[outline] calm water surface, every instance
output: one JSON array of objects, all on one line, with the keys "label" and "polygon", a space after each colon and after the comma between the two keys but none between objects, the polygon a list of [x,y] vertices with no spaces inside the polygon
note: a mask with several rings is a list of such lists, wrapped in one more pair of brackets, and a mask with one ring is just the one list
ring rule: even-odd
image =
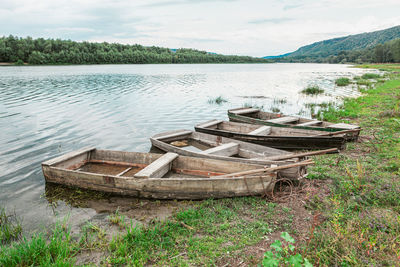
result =
[{"label": "calm water surface", "polygon": [[[194,124],[214,118],[227,119],[226,110],[246,104],[261,105],[267,110],[275,107],[288,114],[308,114],[303,103],[334,101],[343,96],[354,96],[358,94],[357,89],[352,87],[335,87],[334,80],[340,76],[350,77],[362,74],[365,70],[350,68],[344,65],[300,64],[220,64],[218,65],[112,65],[0,67],[0,204],[12,210],[22,217],[25,226],[33,228],[54,221],[54,211],[44,196],[45,185],[40,163],[48,159],[79,148],[90,145],[106,149],[148,152],[150,147],[148,137],[162,131],[184,128],[192,129]],[[326,94],[318,97],[307,97],[298,92],[309,84],[316,84],[325,89]],[[59,205],[56,212],[60,217],[72,211],[67,205]],[[219,96],[229,101],[219,105],[208,103],[208,100]]]}]

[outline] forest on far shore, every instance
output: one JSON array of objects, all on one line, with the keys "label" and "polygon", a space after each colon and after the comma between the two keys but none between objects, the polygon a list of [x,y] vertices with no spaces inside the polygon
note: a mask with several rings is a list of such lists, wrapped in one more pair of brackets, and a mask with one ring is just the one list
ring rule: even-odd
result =
[{"label": "forest on far shore", "polygon": [[47,64],[45,65],[60,64],[144,64],[203,63],[267,63],[272,62],[267,59],[245,56],[227,55],[223,55],[191,49],[172,49],[153,46],[147,47],[138,44],[132,45],[126,45],[115,43],[106,43],[78,42],[69,40],[51,39],[46,39],[42,38],[34,39],[30,37],[22,38],[11,35],[7,37],[0,37],[0,62],[7,62],[19,64],[26,63],[36,65]]}]

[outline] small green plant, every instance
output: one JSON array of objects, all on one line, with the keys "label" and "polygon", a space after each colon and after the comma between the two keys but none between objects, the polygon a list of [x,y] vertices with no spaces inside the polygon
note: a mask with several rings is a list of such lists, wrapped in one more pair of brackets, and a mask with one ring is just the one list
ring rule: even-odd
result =
[{"label": "small green plant", "polygon": [[277,240],[269,246],[275,251],[268,251],[264,254],[264,258],[261,264],[265,267],[289,266],[300,267],[300,266],[311,267],[313,266],[308,260],[298,253],[295,254],[296,249],[294,245],[295,241],[294,238],[290,236],[287,232],[282,232],[280,237],[285,241],[283,242]]},{"label": "small green plant", "polygon": [[111,224],[116,225],[118,225],[121,230],[125,225],[124,223],[125,221],[125,216],[124,216],[120,214],[118,208],[115,213],[109,216],[108,218]]},{"label": "small green plant", "polygon": [[350,84],[350,79],[345,77],[340,77],[342,78],[339,78],[335,80],[335,84],[338,86],[346,86]]},{"label": "small green plant", "polygon": [[366,73],[362,75],[361,78],[364,79],[376,79],[381,78],[381,75],[374,73]]},{"label": "small green plant", "polygon": [[219,105],[223,103],[228,102],[228,101],[221,96],[219,96],[215,98],[210,98],[208,101],[209,104],[217,104]]},{"label": "small green plant", "polygon": [[317,85],[312,85],[310,86],[309,86],[301,91],[301,93],[308,95],[316,95],[321,94],[325,91],[322,89]]}]

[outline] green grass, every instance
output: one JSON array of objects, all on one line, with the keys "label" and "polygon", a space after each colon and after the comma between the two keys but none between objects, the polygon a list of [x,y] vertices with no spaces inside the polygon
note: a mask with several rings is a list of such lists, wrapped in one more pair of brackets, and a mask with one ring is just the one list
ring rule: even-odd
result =
[{"label": "green grass", "polygon": [[208,200],[191,203],[190,207],[179,210],[171,217],[165,221],[153,221],[147,225],[135,225],[122,223],[124,218],[118,212],[109,216],[110,225],[117,225],[122,229],[121,233],[113,236],[111,241],[106,238],[106,230],[90,222],[83,225],[79,235],[73,237],[66,224],[57,224],[49,234],[42,233],[37,235],[33,235],[31,239],[24,238],[19,242],[6,245],[0,247],[0,266],[74,266],[81,252],[101,251],[109,255],[101,261],[113,265],[142,266],[148,264],[163,266],[167,265],[192,266],[216,265],[235,257],[242,257],[250,261],[252,260],[242,253],[244,248],[256,244],[268,236],[274,230],[284,230],[282,225],[291,221],[286,219],[288,210],[284,209],[285,217],[274,217],[282,212],[279,206],[258,197],[244,197],[230,199]]},{"label": "green grass", "polygon": [[111,264],[143,265],[150,262],[157,265],[214,265],[222,258],[237,254],[246,246],[255,244],[272,231],[276,226],[265,221],[265,218],[273,218],[274,209],[265,209],[268,204],[265,200],[258,198],[235,198],[237,199],[208,200],[196,203],[193,207],[179,211],[175,216],[167,221],[158,221],[150,226],[128,226],[125,234],[114,238],[110,245],[111,255],[108,260]]},{"label": "green grass", "polygon": [[210,98],[208,101],[209,104],[217,104],[219,105],[223,103],[228,102],[228,100],[227,100],[221,96],[219,96],[215,98]]},{"label": "green grass", "polygon": [[346,86],[350,84],[351,83],[350,79],[345,77],[340,77],[342,78],[339,78],[335,80],[335,84],[338,86]]},{"label": "green grass", "polygon": [[318,95],[323,93],[325,91],[322,89],[317,85],[312,85],[310,86],[309,86],[301,91],[301,93],[308,95]]},{"label": "green grass", "polygon": [[43,234],[34,235],[30,240],[24,238],[18,243],[14,243],[9,246],[4,246],[0,247],[0,266],[74,266],[75,261],[74,257],[79,248],[76,242],[71,237],[70,231],[59,224],[57,224],[48,237]]},{"label": "green grass", "polygon": [[372,84],[371,81],[370,81],[363,79],[359,79],[361,80],[357,80],[356,84],[359,85],[363,85],[370,86]]},{"label": "green grass", "polygon": [[362,75],[361,78],[364,79],[376,79],[381,78],[381,75],[374,73],[366,73]]},{"label": "green grass", "polygon": [[346,99],[342,107],[338,109],[329,108],[322,112],[323,117],[333,121],[341,121],[359,123],[363,128],[363,135],[369,137],[361,143],[352,143],[348,145],[348,150],[341,154],[317,157],[315,166],[310,168],[309,179],[332,180],[331,193],[327,199],[317,201],[313,200],[308,204],[315,213],[323,213],[325,221],[314,230],[312,239],[303,245],[304,256],[316,264],[324,266],[396,266],[400,258],[400,122],[400,113],[396,113],[400,103],[400,75],[392,74],[389,80],[365,92],[363,96],[358,98]]},{"label": "green grass", "polygon": [[9,214],[7,213],[5,208],[0,207],[0,244],[6,244],[14,240],[17,240],[21,237],[22,231],[21,223],[15,214]]}]

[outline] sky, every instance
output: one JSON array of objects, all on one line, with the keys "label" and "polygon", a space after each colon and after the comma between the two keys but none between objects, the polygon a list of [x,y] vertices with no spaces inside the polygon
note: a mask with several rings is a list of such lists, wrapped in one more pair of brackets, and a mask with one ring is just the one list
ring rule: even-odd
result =
[{"label": "sky", "polygon": [[317,41],[354,34],[379,30],[400,25],[400,0],[229,0],[117,0],[113,1],[101,0],[0,0],[0,36],[12,35],[22,37],[71,39],[75,41],[114,42],[126,44],[136,44],[174,48],[191,48],[224,54],[247,55],[261,57],[281,54],[293,51],[300,47]]}]

